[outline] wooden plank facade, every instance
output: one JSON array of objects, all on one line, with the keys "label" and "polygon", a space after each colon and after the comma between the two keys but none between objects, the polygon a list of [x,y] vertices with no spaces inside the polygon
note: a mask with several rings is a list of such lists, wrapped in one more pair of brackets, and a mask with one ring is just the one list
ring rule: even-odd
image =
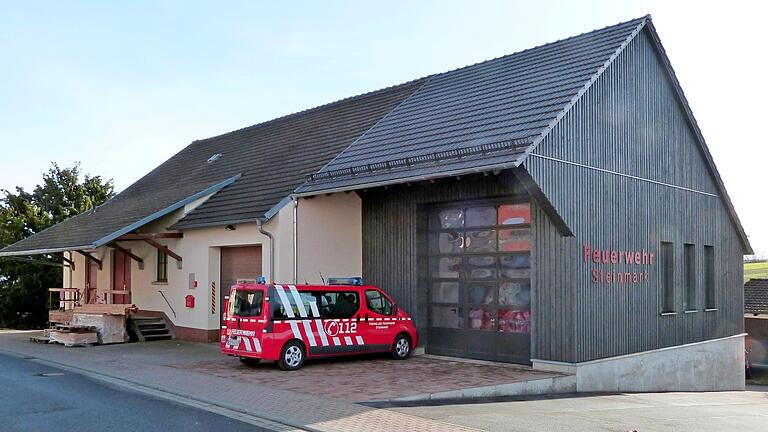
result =
[{"label": "wooden plank facade", "polygon": [[[360,193],[363,204],[363,270],[366,281],[387,288],[403,306],[411,310],[423,334],[428,333],[428,290],[422,277],[429,264],[424,260],[425,242],[421,233],[425,219],[422,208],[434,203],[543,194],[574,235],[568,237],[552,222],[556,217],[535,203],[532,207],[531,293],[532,301],[531,359],[582,362],[743,333],[742,256],[746,251],[702,148],[649,31],[643,31],[631,42],[525,161],[521,177],[529,174],[537,190],[526,191],[510,170],[494,175],[473,175],[403,186],[371,189]],[[644,265],[596,262],[584,257],[584,245],[596,250],[655,253],[656,261]],[[664,314],[662,282],[664,267],[658,258],[661,242],[671,242],[673,254],[673,314]],[[687,243],[694,256],[694,304],[684,308],[685,278],[684,248]],[[593,275],[595,269],[603,274],[647,273],[647,280],[623,283]],[[706,304],[707,276],[714,276],[714,303]],[[714,265],[708,265],[707,250],[714,251]]]}]

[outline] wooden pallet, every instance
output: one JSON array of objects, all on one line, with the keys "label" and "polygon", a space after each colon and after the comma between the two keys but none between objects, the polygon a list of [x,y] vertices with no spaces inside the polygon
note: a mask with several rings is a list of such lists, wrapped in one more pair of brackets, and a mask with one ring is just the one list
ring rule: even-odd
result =
[{"label": "wooden pallet", "polygon": [[98,343],[98,334],[95,332],[72,332],[53,330],[50,333],[50,339],[49,343],[57,343],[62,344],[68,347],[81,346],[90,346]]},{"label": "wooden pallet", "polygon": [[50,338],[46,336],[31,336],[30,339],[31,342],[40,343],[50,343]]},{"label": "wooden pallet", "polygon": [[85,304],[81,306],[75,307],[73,313],[92,314],[122,315],[129,315],[138,312],[138,306],[131,304]]},{"label": "wooden pallet", "polygon": [[54,326],[52,330],[61,332],[72,333],[85,333],[96,332],[96,326],[76,325],[72,325],[58,324]]}]

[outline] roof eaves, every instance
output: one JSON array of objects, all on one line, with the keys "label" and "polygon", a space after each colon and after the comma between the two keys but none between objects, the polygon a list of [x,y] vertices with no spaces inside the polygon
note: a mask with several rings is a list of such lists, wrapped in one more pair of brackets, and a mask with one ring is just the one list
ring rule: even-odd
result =
[{"label": "roof eaves", "polygon": [[515,160],[501,164],[479,165],[474,167],[455,170],[444,171],[437,173],[426,175],[419,175],[375,182],[338,187],[304,192],[300,192],[292,194],[293,197],[303,197],[365,189],[414,182],[434,180],[447,177],[467,175],[491,171],[517,168],[518,164]]},{"label": "roof eaves", "polygon": [[54,248],[42,249],[24,250],[18,251],[4,252],[0,250],[0,257],[7,256],[24,256],[33,255],[50,254],[63,252],[70,251],[80,251],[94,249],[97,247],[92,244],[90,245],[85,245],[69,247]]},{"label": "roof eaves", "polygon": [[94,241],[94,246],[97,247],[110,243],[119,237],[172,212],[194,201],[208,195],[212,194],[233,183],[241,177],[241,173],[236,175],[209,187],[169,206],[143,218],[106,236]]},{"label": "roof eaves", "polygon": [[257,223],[260,221],[265,222],[264,218],[245,218],[241,219],[226,220],[216,221],[202,222],[183,224],[175,224],[167,228],[170,230],[183,230],[201,228],[206,228],[219,226],[232,225],[244,223]]}]

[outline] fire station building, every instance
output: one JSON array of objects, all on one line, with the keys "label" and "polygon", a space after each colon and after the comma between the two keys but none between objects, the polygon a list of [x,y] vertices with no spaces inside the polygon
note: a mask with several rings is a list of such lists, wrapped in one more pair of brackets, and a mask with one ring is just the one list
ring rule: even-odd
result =
[{"label": "fire station building", "polygon": [[738,389],[744,386],[742,257],[752,250],[649,16],[509,55],[324,105],[211,138],[195,141],[105,204],[1,250],[0,255],[63,254],[65,287],[81,289],[83,302],[135,303],[143,313],[165,317],[179,339],[217,341],[223,295],[239,279],[288,283],[321,283],[327,277],[362,276],[365,283],[380,286],[412,315],[426,353],[523,364],[576,374],[580,390],[637,390]]}]

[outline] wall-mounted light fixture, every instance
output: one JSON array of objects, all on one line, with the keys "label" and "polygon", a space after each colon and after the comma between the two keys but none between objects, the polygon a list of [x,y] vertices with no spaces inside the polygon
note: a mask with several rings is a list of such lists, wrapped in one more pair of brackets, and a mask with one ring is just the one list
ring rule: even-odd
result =
[{"label": "wall-mounted light fixture", "polygon": [[230,224],[225,226],[225,230],[229,231],[233,231],[237,228],[234,225]]}]

